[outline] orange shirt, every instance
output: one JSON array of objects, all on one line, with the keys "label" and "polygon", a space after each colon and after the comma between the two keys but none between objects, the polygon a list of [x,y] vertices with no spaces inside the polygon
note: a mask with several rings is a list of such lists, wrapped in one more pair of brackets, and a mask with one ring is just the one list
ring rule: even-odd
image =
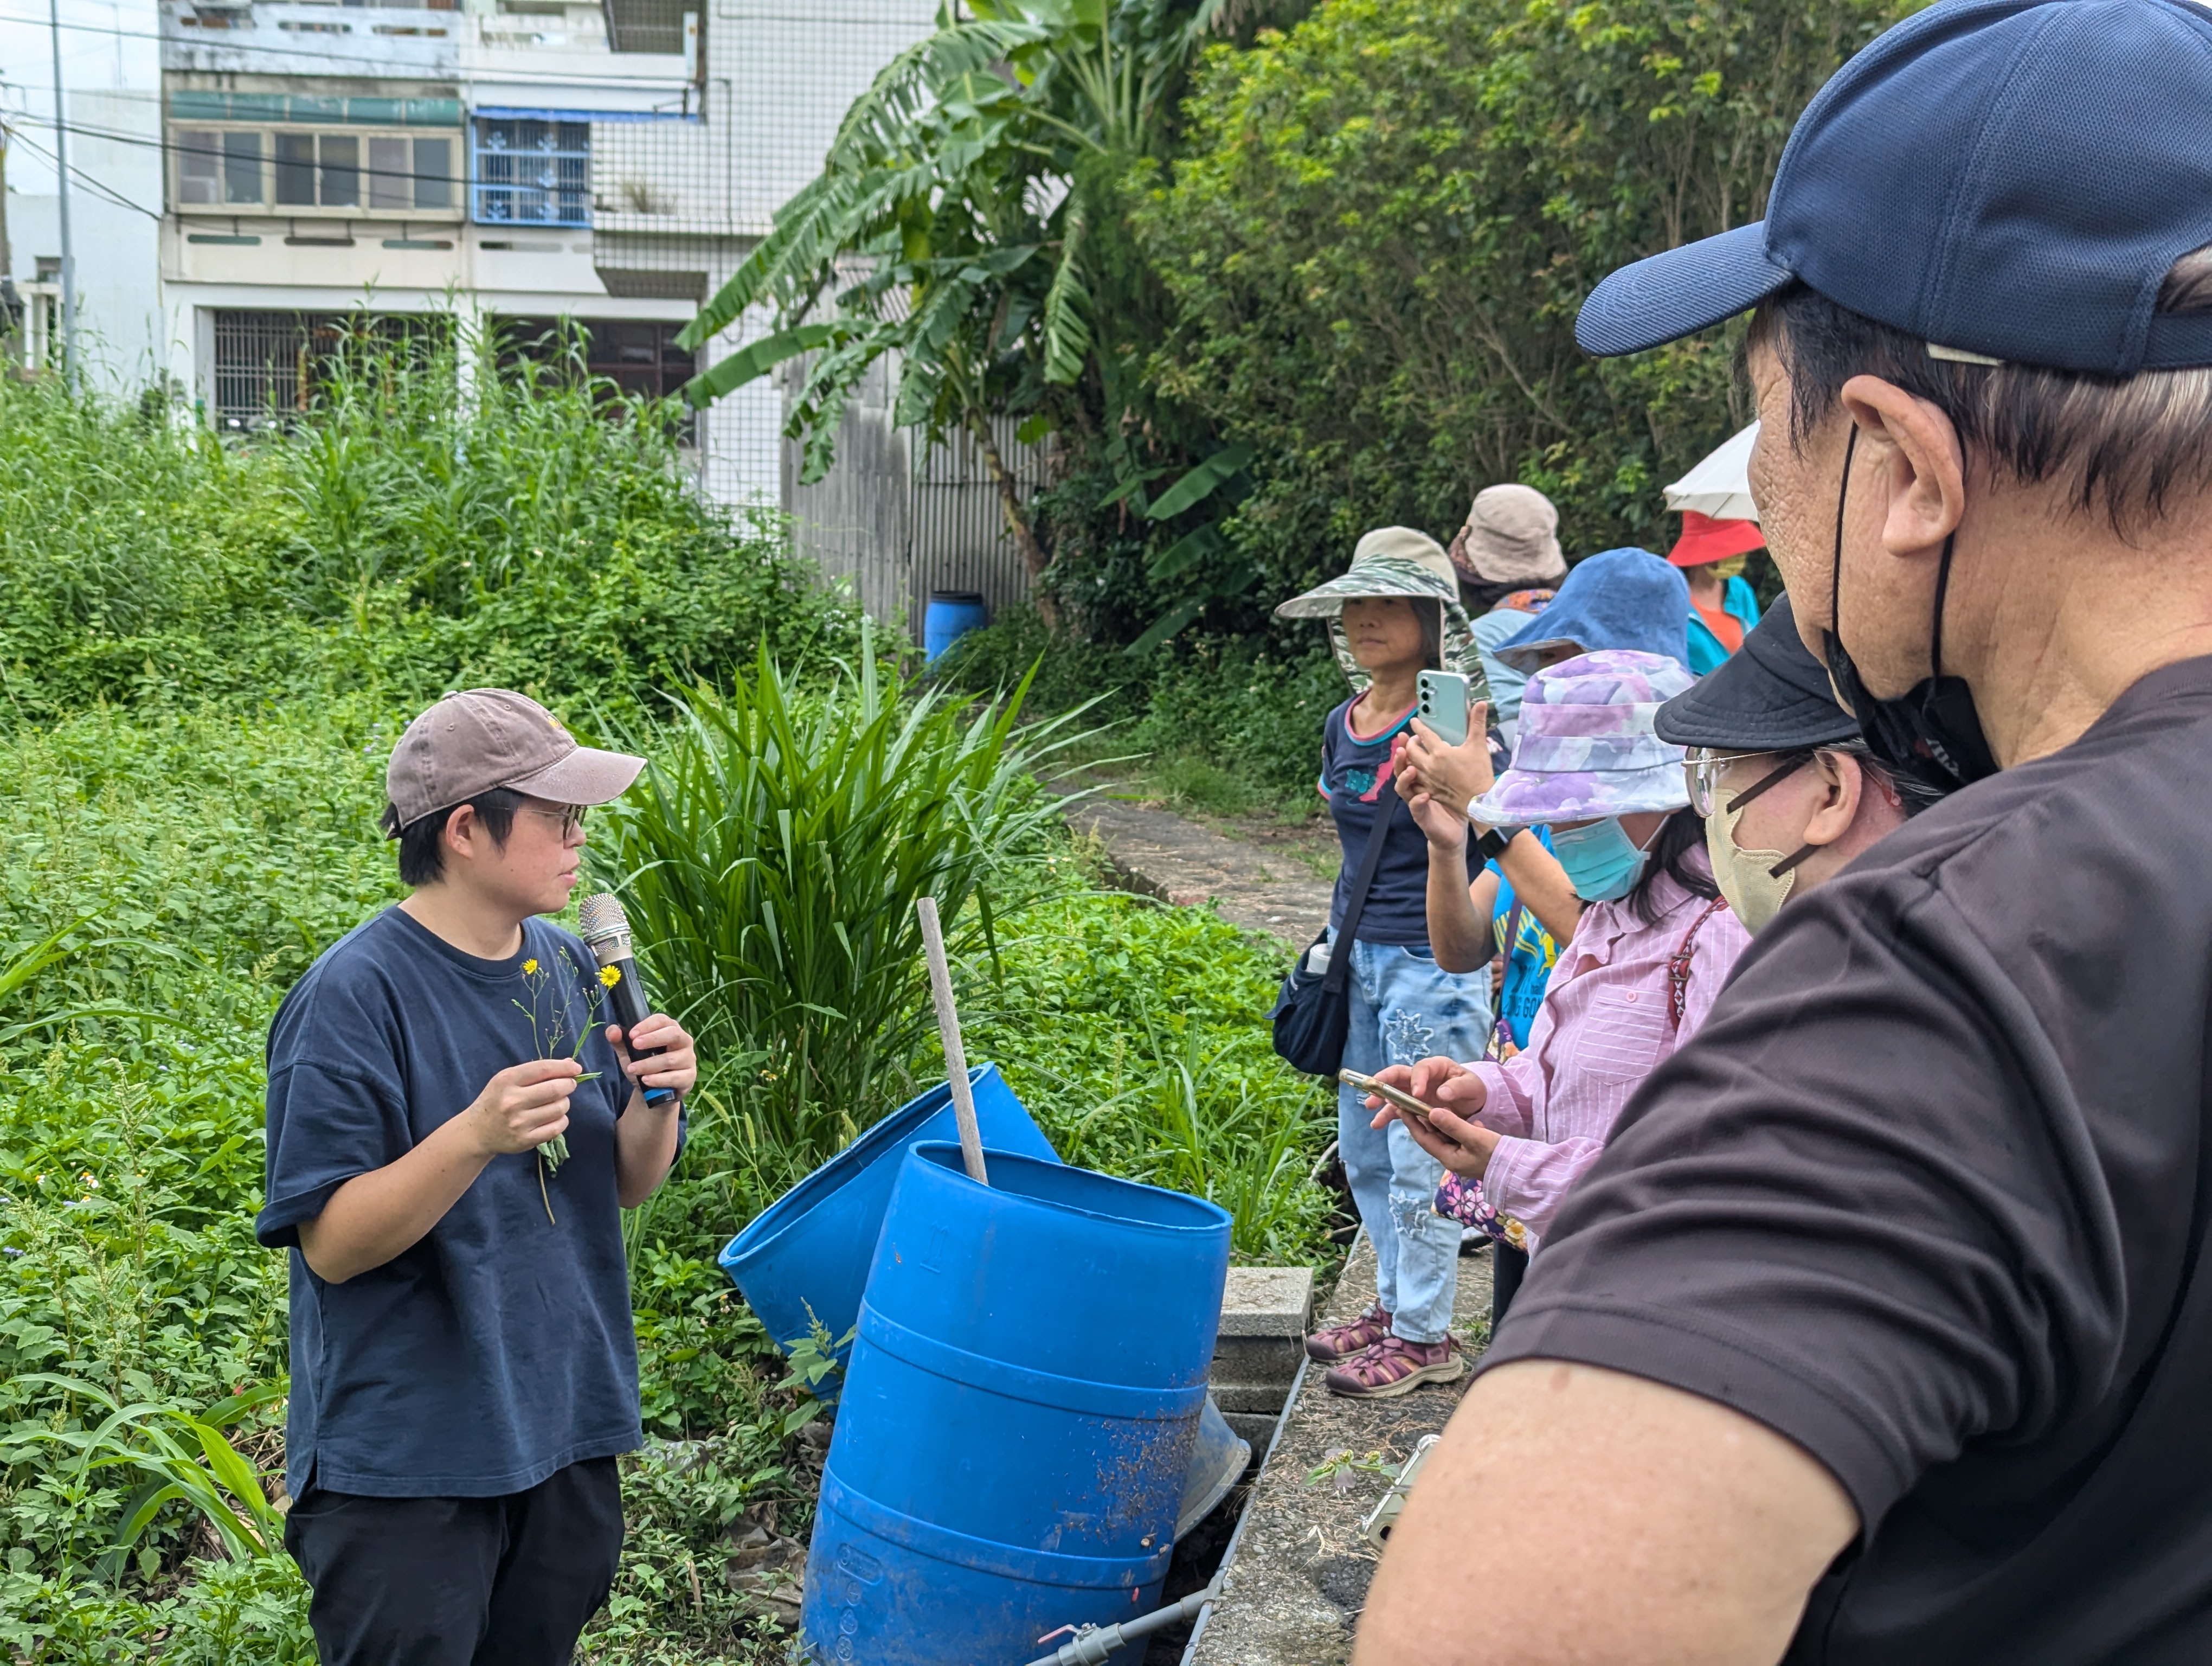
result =
[{"label": "orange shirt", "polygon": [[1732,655],[1741,649],[1745,636],[1742,623],[1720,605],[1710,607],[1693,603],[1700,617],[1719,641],[1728,654]]}]

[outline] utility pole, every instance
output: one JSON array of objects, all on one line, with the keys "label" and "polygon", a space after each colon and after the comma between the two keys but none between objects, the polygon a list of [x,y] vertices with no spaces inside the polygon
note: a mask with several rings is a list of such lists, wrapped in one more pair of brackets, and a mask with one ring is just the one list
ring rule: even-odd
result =
[{"label": "utility pole", "polygon": [[59,228],[61,244],[62,318],[65,386],[72,398],[79,392],[75,273],[70,212],[70,192],[58,0],[49,0],[54,89],[55,129]]}]

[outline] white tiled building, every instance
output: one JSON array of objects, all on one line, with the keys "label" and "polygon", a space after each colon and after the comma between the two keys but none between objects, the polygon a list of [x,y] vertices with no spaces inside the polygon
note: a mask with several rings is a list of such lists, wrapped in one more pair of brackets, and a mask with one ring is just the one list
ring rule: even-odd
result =
[{"label": "white tiled building", "polygon": [[[298,401],[331,320],[356,312],[422,315],[468,308],[535,334],[530,321],[574,318],[587,329],[592,367],[635,388],[671,392],[699,367],[672,338],[769,226],[774,210],[816,171],[840,117],[884,63],[933,26],[933,0],[467,0],[466,9],[244,0],[134,0],[149,15],[132,35],[158,36],[159,88],[71,86],[72,161],[82,173],[109,167],[161,214],[89,216],[86,188],[73,195],[83,330],[108,374],[129,381],[166,370],[215,423],[246,426]],[[779,496],[780,395],[766,379],[702,415],[699,458],[708,489],[729,500]],[[41,198],[9,193],[9,245],[16,275],[33,278],[58,252]],[[708,346],[708,362],[739,344],[734,331]],[[102,11],[128,19],[131,0]]]}]

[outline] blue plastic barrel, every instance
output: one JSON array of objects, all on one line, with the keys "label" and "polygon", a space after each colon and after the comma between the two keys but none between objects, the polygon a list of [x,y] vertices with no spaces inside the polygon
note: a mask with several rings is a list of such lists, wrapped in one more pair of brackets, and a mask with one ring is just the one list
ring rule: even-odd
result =
[{"label": "blue plastic barrel", "polygon": [[974,592],[932,591],[927,597],[924,617],[924,641],[926,661],[934,662],[962,635],[988,624],[988,611],[982,594]]},{"label": "blue plastic barrel", "polygon": [[[856,1324],[878,1236],[905,1150],[918,1140],[957,1139],[949,1082],[939,1085],[885,1116],[757,1217],[723,1249],[718,1260],[776,1342],[786,1347],[810,1332],[810,1312],[837,1339]],[[1058,1156],[992,1063],[985,1063],[969,1072],[983,1145],[1055,1163]]]},{"label": "blue plastic barrel", "polygon": [[1043,1652],[1036,1639],[1062,1626],[1132,1619],[1158,1605],[1206,1390],[1230,1254],[1231,1218],[1209,1202],[1074,1168],[993,1152],[987,1189],[965,1177],[957,1145],[927,1141],[903,1159],[878,1243],[823,1481],[805,1583],[802,1638],[814,1662],[888,1666],[1023,1666]]}]

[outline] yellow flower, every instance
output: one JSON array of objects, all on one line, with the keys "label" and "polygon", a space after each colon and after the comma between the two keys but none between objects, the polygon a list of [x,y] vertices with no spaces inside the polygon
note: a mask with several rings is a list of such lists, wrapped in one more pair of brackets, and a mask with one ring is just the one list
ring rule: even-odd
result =
[{"label": "yellow flower", "polygon": [[622,975],[618,966],[611,964],[601,968],[598,976],[604,988],[611,988],[620,979]]},{"label": "yellow flower", "polygon": [[534,957],[524,962],[522,970],[525,975],[535,974],[538,970],[539,963]]}]

